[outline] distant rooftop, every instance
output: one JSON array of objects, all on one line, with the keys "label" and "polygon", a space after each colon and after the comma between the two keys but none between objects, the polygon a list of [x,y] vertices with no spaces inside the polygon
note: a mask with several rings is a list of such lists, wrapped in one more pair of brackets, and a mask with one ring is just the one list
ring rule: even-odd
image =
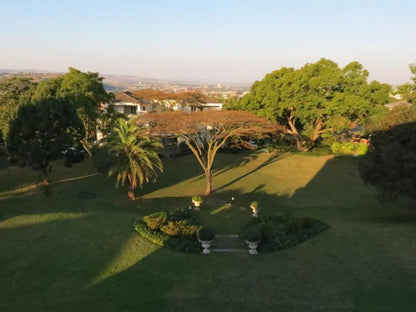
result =
[{"label": "distant rooftop", "polygon": [[114,102],[120,102],[131,103],[135,103],[139,104],[141,102],[139,101],[130,95],[130,92],[123,91],[125,92],[113,92],[113,93],[115,97]]}]

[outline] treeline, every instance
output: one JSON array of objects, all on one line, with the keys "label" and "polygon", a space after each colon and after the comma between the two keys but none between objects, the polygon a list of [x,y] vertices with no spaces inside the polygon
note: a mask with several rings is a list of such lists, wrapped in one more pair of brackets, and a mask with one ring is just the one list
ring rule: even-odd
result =
[{"label": "treeline", "polygon": [[[235,110],[248,110],[283,126],[286,137],[289,141],[293,140],[299,150],[308,150],[319,144],[331,145],[333,142],[351,140],[352,135],[367,136],[385,123],[386,118],[390,120],[394,119],[389,111],[384,105],[392,100],[388,96],[394,92],[390,85],[376,81],[368,82],[369,73],[359,62],[352,62],[342,68],[332,61],[326,59],[322,59],[315,63],[308,64],[298,69],[283,67],[266,75],[263,80],[257,81],[253,84],[249,93],[242,98],[229,100],[225,108]],[[410,104],[414,99],[415,93],[415,84],[405,84],[398,87],[398,92],[405,91],[402,95]],[[416,75],[416,69],[415,65],[410,65],[411,72]],[[405,111],[411,110],[411,106],[398,108]]]}]

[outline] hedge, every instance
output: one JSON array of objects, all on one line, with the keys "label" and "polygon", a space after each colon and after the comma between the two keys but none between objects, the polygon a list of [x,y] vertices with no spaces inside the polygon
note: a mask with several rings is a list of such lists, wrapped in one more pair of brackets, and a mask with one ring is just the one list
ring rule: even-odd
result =
[{"label": "hedge", "polygon": [[320,220],[309,218],[292,217],[288,215],[277,215],[263,214],[252,220],[244,227],[240,230],[240,234],[243,238],[250,230],[256,230],[260,233],[261,241],[257,249],[262,253],[285,249],[299,244],[325,230],[329,228],[329,226]]},{"label": "hedge", "polygon": [[191,211],[184,209],[179,210],[168,213],[164,212],[157,212],[147,216],[145,216],[133,224],[133,228],[143,237],[160,246],[171,248],[177,250],[189,252],[201,252],[202,249],[200,244],[197,239],[196,233],[200,226],[198,220],[193,215]]}]

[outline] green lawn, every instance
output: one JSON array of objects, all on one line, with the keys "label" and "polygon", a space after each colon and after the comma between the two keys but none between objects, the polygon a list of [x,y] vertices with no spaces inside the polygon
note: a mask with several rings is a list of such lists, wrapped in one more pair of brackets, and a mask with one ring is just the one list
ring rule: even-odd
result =
[{"label": "green lawn", "polygon": [[[291,211],[296,215],[317,218],[329,224],[332,228],[291,249],[257,256],[242,254],[213,254],[206,256],[162,249],[140,237],[130,225],[142,215],[163,209],[188,208],[192,196],[202,193],[206,185],[199,166],[191,155],[168,162],[157,183],[138,191],[142,197],[134,202],[128,200],[126,189],[114,189],[114,181],[95,174],[88,160],[69,169],[59,165],[54,168],[52,194],[46,199],[41,190],[32,185],[38,178],[36,171],[12,167],[0,170],[0,311],[416,311],[416,216],[415,203],[405,199],[397,203],[380,203],[373,188],[363,185],[358,174],[356,158],[324,156],[316,157],[242,153],[237,155],[221,154],[216,163],[214,186],[218,191],[204,201],[200,217],[222,233],[232,233],[250,218],[249,202],[257,199],[265,211]],[[85,199],[81,194],[94,194],[95,198]],[[232,206],[228,205],[233,195],[236,201]]]}]

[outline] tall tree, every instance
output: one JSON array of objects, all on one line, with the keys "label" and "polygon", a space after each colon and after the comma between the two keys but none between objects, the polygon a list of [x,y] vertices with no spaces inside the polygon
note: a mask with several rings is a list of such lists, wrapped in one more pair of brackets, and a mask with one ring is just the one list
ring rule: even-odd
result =
[{"label": "tall tree", "polygon": [[100,103],[107,102],[111,99],[111,95],[106,92],[102,82],[103,78],[96,73],[89,72],[85,73],[73,68],[69,68],[69,72],[60,77],[40,82],[33,94],[33,100],[38,101],[44,99],[54,98],[66,100],[74,106],[84,126],[85,132],[85,136],[79,141],[91,157],[91,144],[95,139],[97,125],[97,121],[100,116]]},{"label": "tall tree", "polygon": [[412,63],[414,64],[409,64],[409,68],[411,72],[414,76],[410,79],[413,80],[413,83],[406,83],[398,86],[395,93],[400,95],[402,99],[414,104],[416,103],[416,63]]},{"label": "tall tree", "polygon": [[49,177],[53,162],[61,156],[61,151],[69,146],[83,134],[83,126],[72,105],[60,99],[48,99],[32,104],[26,104],[21,106],[18,111],[17,116],[10,124],[10,130],[7,137],[7,146],[10,156],[22,166],[28,165],[41,171],[44,183],[49,183]]},{"label": "tall tree", "polygon": [[247,145],[250,138],[276,132],[277,128],[268,121],[249,112],[235,111],[206,111],[193,113],[181,112],[172,112],[148,114],[141,115],[137,121],[140,124],[149,129],[150,135],[161,136],[176,136],[182,139],[188,146],[201,166],[205,174],[207,182],[205,192],[206,196],[213,191],[212,181],[213,167],[216,155],[219,149],[228,141],[232,138],[236,145]]},{"label": "tall tree", "polygon": [[368,86],[367,82],[368,72],[357,62],[352,62],[342,69],[335,63],[324,58],[315,63],[306,65],[299,69],[289,68],[284,67],[269,74],[261,81],[256,81],[253,85],[250,92],[239,101],[230,105],[229,109],[236,109],[252,111],[259,115],[284,126],[286,134],[292,135],[295,139],[299,150],[308,150],[320,137],[331,136],[345,129],[351,128],[367,117],[371,111],[376,101],[387,102],[390,86],[375,82]]},{"label": "tall tree", "polygon": [[28,101],[30,97],[31,91],[34,85],[30,78],[22,77],[11,77],[0,80],[0,131],[5,138],[7,136],[9,129],[9,123],[16,118],[19,107],[20,106]]},{"label": "tall tree", "polygon": [[119,119],[116,126],[113,130],[108,139],[108,144],[104,147],[105,155],[100,156],[107,158],[106,170],[109,176],[115,175],[117,180],[116,186],[123,185],[127,182],[128,188],[128,195],[130,199],[135,200],[134,190],[138,187],[142,188],[142,185],[156,179],[157,175],[157,171],[163,171],[163,166],[158,154],[161,148],[163,147],[161,143],[149,137],[134,123],[123,119]]}]

